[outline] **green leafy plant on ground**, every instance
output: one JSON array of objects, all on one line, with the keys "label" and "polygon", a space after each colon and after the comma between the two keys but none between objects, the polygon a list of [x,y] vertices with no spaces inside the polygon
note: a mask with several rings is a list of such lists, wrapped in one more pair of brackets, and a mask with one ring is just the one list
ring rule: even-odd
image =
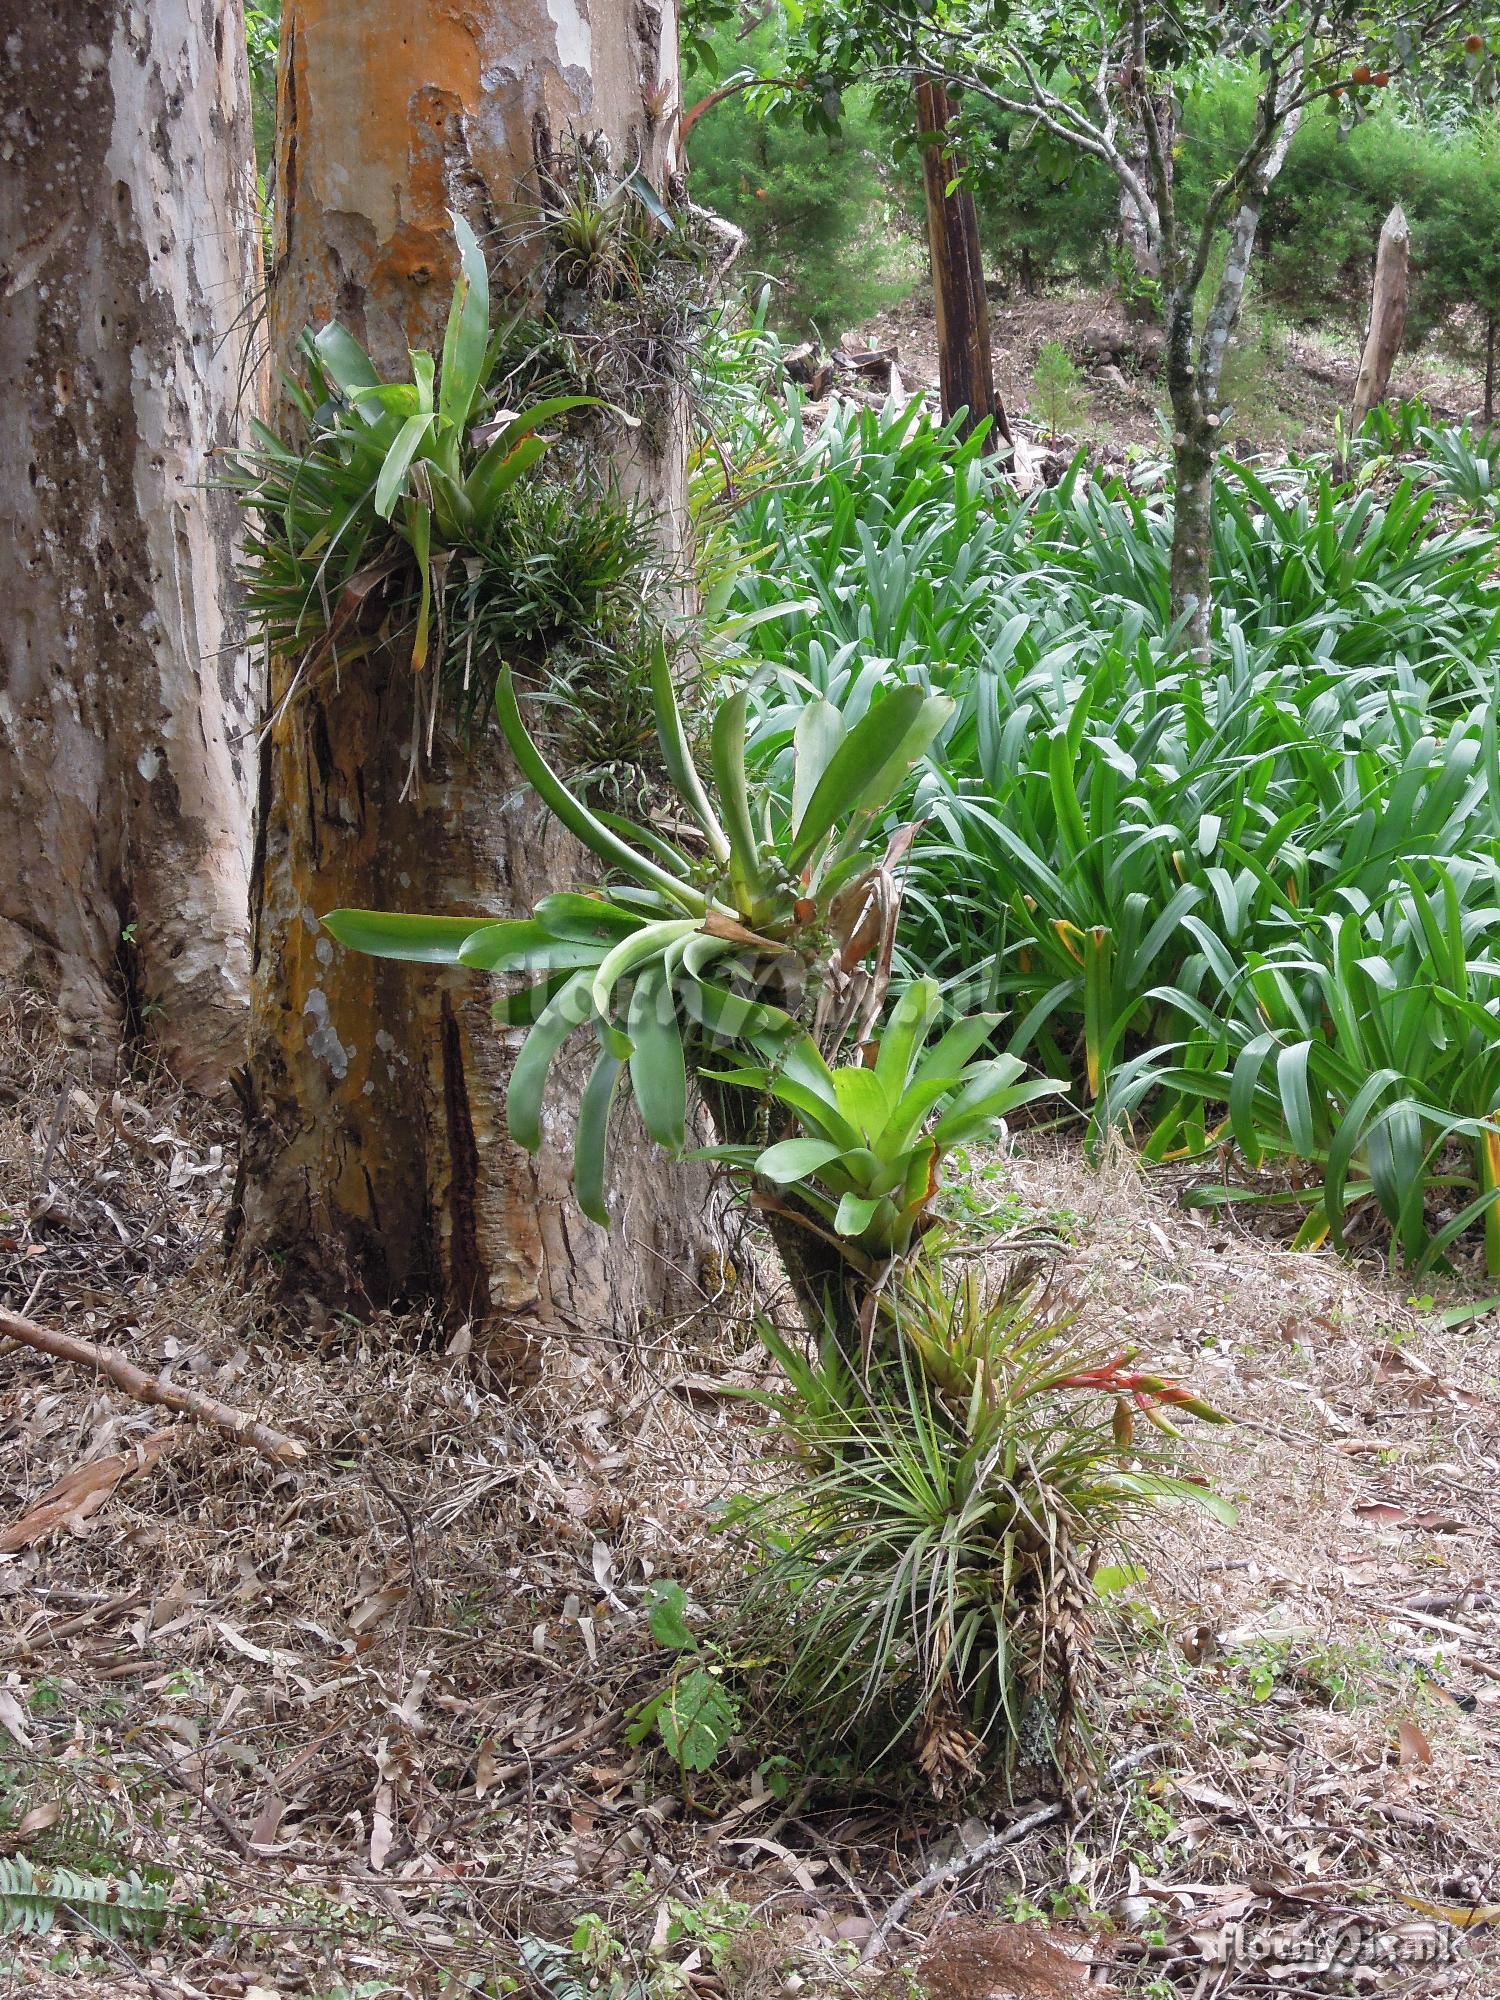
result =
[{"label": "green leafy plant on ground", "polygon": [[1101,1549],[1134,1513],[1164,1502],[1192,1501],[1232,1520],[1226,1505],[1180,1473],[1170,1442],[1151,1449],[1136,1432],[1138,1414],[1175,1442],[1170,1409],[1216,1423],[1218,1414],[1175,1382],[1131,1369],[1129,1354],[1084,1355],[1043,1290],[989,1283],[972,1267],[959,1271],[929,1250],[900,1267],[879,1305],[887,1338],[864,1359],[825,1324],[820,1350],[808,1359],[767,1325],[761,1332],[790,1386],[772,1400],[796,1474],[784,1489],[740,1512],[756,1564],[745,1612],[749,1648],[778,1660],[774,1702],[792,1708],[817,1740],[856,1745],[862,1761],[912,1755],[936,1792],[964,1788],[990,1762],[1075,1766],[1081,1751],[1073,1732],[1086,1713],[1093,1570]]},{"label": "green leafy plant on ground", "polygon": [[740,1704],[725,1679],[725,1665],[713,1648],[704,1648],[686,1621],[687,1595],[679,1584],[661,1579],[652,1585],[647,1606],[648,1628],[656,1642],[677,1656],[675,1666],[665,1685],[636,1708],[626,1739],[638,1747],[655,1732],[677,1765],[686,1788],[687,1774],[706,1771],[726,1748],[739,1724]]},{"label": "green leafy plant on ground", "polygon": [[[1281,949],[1249,952],[1243,965],[1221,957],[1213,965],[1220,991],[1213,1005],[1173,989],[1162,996],[1196,1028],[1181,1047],[1151,1050],[1120,1073],[1120,1109],[1127,1110],[1150,1088],[1168,1098],[1146,1151],[1158,1157],[1191,1134],[1192,1106],[1222,1107],[1240,1155],[1253,1170],[1270,1154],[1314,1168],[1313,1185],[1279,1195],[1309,1211],[1298,1240],[1346,1245],[1357,1214],[1374,1207],[1410,1269],[1427,1272],[1471,1225],[1481,1224],[1488,1271],[1500,1270],[1500,967],[1486,952],[1497,921],[1495,868],[1455,862],[1439,869],[1429,887],[1404,863],[1401,890],[1381,909],[1332,915],[1297,926]],[[1200,1191],[1199,1199],[1276,1199],[1251,1188]],[[1440,1222],[1429,1211],[1435,1193],[1448,1211]]]},{"label": "green leafy plant on ground", "polygon": [[[1019,502],[971,451],[913,413],[837,412],[808,440],[794,404],[780,432],[797,476],[743,504],[736,523],[751,558],[729,594],[729,614],[790,590],[818,607],[751,630],[744,647],[760,664],[747,739],[775,783],[786,722],[808,689],[852,717],[894,685],[920,685],[955,702],[919,773],[914,811],[924,822],[907,859],[897,969],[937,978],[957,1003],[1004,1012],[1001,1041],[1063,1082],[1096,1126],[1128,1115],[1143,1142],[1167,1110],[1159,1052],[1193,1038],[1203,1117],[1185,1122],[1173,1145],[1248,1135],[1246,1118],[1226,1124],[1228,1075],[1242,1043],[1256,1040],[1250,962],[1292,951],[1313,1055],[1346,1111],[1377,1069],[1399,1071],[1424,1124],[1392,1254],[1420,1263],[1455,1254],[1486,1215],[1487,1168],[1473,1165],[1495,1125],[1477,1057],[1431,1058],[1446,1082],[1340,1032],[1317,998],[1330,981],[1332,920],[1409,906],[1405,868],[1500,866],[1493,686],[1500,632],[1492,528],[1446,526],[1435,511],[1446,478],[1468,505],[1483,494],[1483,454],[1450,438],[1449,465],[1415,414],[1371,438],[1402,476],[1380,495],[1315,463],[1266,476],[1230,467],[1220,485],[1214,544],[1221,650],[1211,675],[1182,666],[1167,643],[1166,511],[1117,485],[1069,471],[1056,488]],[[1308,1157],[1263,1090],[1253,1156],[1284,1163],[1289,1198],[1320,1202],[1329,1152],[1315,1134]],[[1464,1049],[1489,1049],[1500,1033],[1491,932],[1467,919],[1473,961],[1466,995]],[[1367,1191],[1397,1089],[1387,1081],[1355,1122],[1352,1188]],[[1394,1224],[1397,1211],[1360,1192],[1345,1200],[1335,1174],[1334,1206]],[[1410,967],[1381,928],[1382,986],[1403,985]],[[1435,1142],[1451,1128],[1468,1164]]]},{"label": "green leafy plant on ground", "polygon": [[[664,644],[652,650],[650,678],[659,756],[681,805],[673,831],[596,806],[554,768],[529,727],[514,675],[487,635],[474,647],[473,674],[496,683],[495,712],[523,780],[604,869],[603,885],[548,894],[528,917],[501,920],[343,909],[325,920],[343,945],[386,958],[520,978],[494,1008],[499,1024],[526,1030],[506,1095],[510,1135],[532,1149],[541,1144],[543,1096],[556,1055],[576,1033],[593,1037],[596,1062],[577,1109],[574,1180],[584,1213],[608,1224],[606,1147],[616,1094],[625,1085],[652,1139],[674,1153],[686,1149],[692,1089],[704,1097],[742,1187],[767,1220],[803,1315],[856,1361],[836,1428],[822,1434],[822,1478],[854,1477],[878,1448],[958,1454],[964,1490],[939,1504],[981,1513],[971,1568],[984,1571],[985,1630],[1018,1658],[1042,1658],[1060,1592],[1106,1525],[1169,1495],[1162,1480],[1124,1461],[1140,1455],[1118,1423],[1104,1425],[1119,1467],[1087,1509],[1061,1478],[1067,1453],[1096,1427],[1056,1412],[1046,1422],[1055,1446],[1043,1478],[1031,1476],[1042,1403],[1071,1388],[1206,1411],[1174,1386],[1103,1364],[1075,1383],[1035,1361],[1036,1394],[990,1395],[1014,1358],[968,1292],[981,1324],[967,1348],[903,1336],[901,1314],[918,1256],[934,1285],[960,1243],[956,1222],[934,1230],[946,1151],[995,1136],[1005,1116],[1057,1088],[1049,1079],[1025,1080],[1018,1056],[981,1051],[998,1023],[986,1013],[942,1025],[938,987],[925,980],[891,1003],[906,860],[919,827],[909,810],[916,765],[952,732],[957,703],[921,679],[863,674],[858,698],[831,672],[824,689],[803,680],[715,689],[703,729],[708,770],[700,770]],[[472,385],[483,379],[481,327],[467,316],[480,279],[467,271],[456,296],[442,376],[418,368],[414,395],[373,399],[402,423],[369,459],[376,503],[356,575],[406,557],[469,477],[461,455],[440,466],[451,369]],[[736,1702],[670,1596],[658,1594],[652,1630],[680,1656],[667,1684],[636,1717],[641,1736],[657,1733],[683,1773],[705,1767],[735,1731]],[[922,1738],[922,1763],[935,1786],[978,1777],[1004,1758],[1019,1712],[975,1652],[951,1681],[922,1667],[924,1709],[970,1746],[946,1759]],[[929,1514],[871,1520],[854,1553],[876,1576],[893,1549],[920,1571],[933,1547]],[[821,603],[760,597],[736,621],[738,643],[822,607]],[[947,434],[905,484],[940,496],[950,475]],[[535,459],[536,431],[499,418],[508,454]],[[943,1370],[972,1368],[968,1402],[949,1410]],[[1055,1728],[1066,1740],[1074,1714],[1069,1681],[1052,1703]],[[969,515],[981,532],[988,490],[976,468]],[[905,553],[912,565],[948,530],[940,508],[936,538],[920,534]],[[1087,1591],[1068,1598],[1074,1630],[1087,1618]],[[260,549],[272,585],[284,548]],[[904,1405],[892,1399],[893,1367],[912,1390]],[[427,475],[408,491],[408,475],[431,446]],[[968,605],[961,550],[952,590]],[[278,642],[310,639],[295,620]],[[897,462],[906,419],[890,431]],[[790,1617],[806,1600],[782,1593]]]},{"label": "green leafy plant on ground", "polygon": [[1058,341],[1050,340],[1042,345],[1032,372],[1033,408],[1054,445],[1062,434],[1076,435],[1087,419],[1089,402],[1081,372]]},{"label": "green leafy plant on ground", "polygon": [[57,1864],[37,1871],[23,1854],[0,1858],[0,1934],[15,1932],[44,1936],[62,1919],[88,1935],[115,1939],[125,1936],[152,1937],[166,1920],[166,1886],[148,1883],[133,1871],[121,1874],[91,1874]]}]

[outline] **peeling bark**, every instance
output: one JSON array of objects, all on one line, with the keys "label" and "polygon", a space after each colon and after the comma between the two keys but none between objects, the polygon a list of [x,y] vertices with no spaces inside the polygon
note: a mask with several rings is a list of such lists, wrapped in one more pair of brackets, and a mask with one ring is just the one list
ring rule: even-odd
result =
[{"label": "peeling bark", "polygon": [[952,111],[944,84],[933,78],[922,78],[915,89],[918,130],[928,141],[922,148],[927,227],[939,351],[941,409],[945,421],[966,409],[963,435],[968,436],[986,416],[993,420],[992,441],[1014,442],[1003,407],[994,386],[988,305],[973,194],[964,186],[949,191],[962,166],[947,141]]},{"label": "peeling bark", "polygon": [[248,986],[246,890],[250,850],[251,672],[233,610],[233,501],[206,489],[214,452],[239,439],[257,387],[251,355],[252,314],[261,281],[241,7],[208,0],[79,0],[63,24],[45,9],[10,9],[0,53],[5,197],[0,216],[0,371],[8,419],[0,430],[0,583],[8,614],[0,641],[0,977],[35,979],[55,1001],[61,1028],[110,1059],[132,1012],[185,1082],[206,1092],[222,1088],[242,1051]]},{"label": "peeling bark", "polygon": [[[673,1311],[696,1299],[699,1191],[631,1129],[619,1134],[610,1233],[585,1221],[571,1197],[569,1170],[577,1078],[560,1065],[535,1161],[507,1139],[503,1091],[519,1035],[492,1025],[488,984],[474,975],[382,963],[337,948],[317,920],[338,904],[503,915],[526,913],[543,892],[588,877],[587,859],[521,786],[493,730],[464,745],[441,731],[413,796],[400,798],[411,724],[412,673],[401,661],[379,656],[323,676],[279,718],[264,762],[256,876],[251,1058],[245,1084],[248,1124],[234,1227],[241,1253],[333,1305],[435,1307],[449,1323],[467,1320],[516,1353],[535,1330],[629,1330],[641,1313]],[[338,317],[387,371],[403,368],[409,345],[439,351],[454,269],[449,207],[466,214],[505,281],[522,282],[536,253],[504,229],[534,212],[537,160],[577,131],[602,133],[620,170],[639,164],[660,188],[670,172],[669,125],[654,110],[677,75],[672,7],[639,0],[456,0],[438,11],[410,0],[292,0],[284,12],[279,90],[277,235],[270,292],[273,348],[284,359],[302,327]],[[621,469],[671,519],[681,516],[683,456],[674,437],[655,460]],[[274,664],[273,703],[288,685],[294,662]]]}]

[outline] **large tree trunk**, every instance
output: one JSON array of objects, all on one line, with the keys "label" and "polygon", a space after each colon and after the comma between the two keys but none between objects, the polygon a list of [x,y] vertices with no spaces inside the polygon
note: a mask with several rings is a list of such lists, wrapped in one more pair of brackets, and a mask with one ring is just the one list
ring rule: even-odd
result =
[{"label": "large tree trunk", "polygon": [[974,198],[966,186],[953,187],[962,167],[947,140],[952,110],[945,86],[935,78],[921,78],[914,89],[922,153],[927,224],[939,357],[941,406],[945,421],[965,409],[964,436],[972,432],[985,417],[993,420],[992,440],[1014,443],[1005,412],[994,386],[988,307]]},{"label": "large tree trunk", "polygon": [[[492,1343],[543,1328],[627,1330],[642,1313],[674,1309],[692,1295],[702,1216],[698,1192],[631,1127],[618,1136],[611,1233],[582,1219],[568,1186],[574,1092],[557,1089],[545,1147],[534,1161],[505,1136],[504,1090],[516,1038],[494,1028],[484,979],[374,961],[339,949],[317,922],[334,905],[525,914],[539,894],[587,875],[584,857],[523,791],[493,731],[464,745],[441,729],[414,792],[401,798],[411,724],[412,672],[388,657],[321,674],[278,718],[265,761],[253,897],[256,927],[247,1131],[237,1221],[243,1250],[329,1303],[435,1307],[447,1322],[472,1320]],[[649,0],[493,0],[437,11],[399,0],[291,0],[284,13],[279,97],[277,239],[271,290],[272,346],[284,358],[301,328],[338,317],[386,370],[405,370],[407,345],[438,351],[455,263],[447,208],[463,211],[513,280],[524,278],[537,234],[513,229],[536,203],[536,163],[577,132],[602,133],[622,174],[638,163],[659,188],[666,178],[669,123],[660,114],[677,74],[674,12]],[[670,438],[629,476],[671,518],[682,509],[680,438]],[[274,666],[273,700],[285,692],[295,661]]]},{"label": "large tree trunk", "polygon": [[239,436],[256,384],[248,346],[260,274],[243,28],[238,0],[79,0],[63,21],[46,8],[9,7],[0,70],[5,104],[5,205],[0,217],[0,372],[5,408],[0,455],[0,980],[33,979],[55,1002],[61,1026],[110,1058],[127,1023],[143,1024],[185,1082],[218,1090],[243,1050],[248,980],[246,890],[250,845],[250,669],[233,611],[233,501],[208,489],[214,452]]}]

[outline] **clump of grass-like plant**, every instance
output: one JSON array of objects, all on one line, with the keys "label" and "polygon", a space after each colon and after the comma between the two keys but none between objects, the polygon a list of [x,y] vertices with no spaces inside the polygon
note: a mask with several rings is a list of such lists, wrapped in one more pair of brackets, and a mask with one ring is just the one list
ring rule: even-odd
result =
[{"label": "clump of grass-like plant", "polygon": [[760,1679],[773,1711],[790,1708],[822,1748],[850,1751],[864,1767],[911,1757],[939,1796],[1024,1762],[1075,1773],[1085,1762],[1094,1568],[1102,1551],[1145,1508],[1188,1499],[1230,1520],[1233,1511],[1180,1466],[1174,1414],[1223,1421],[1179,1383],[1132,1368],[1132,1354],[1085,1352],[1041,1282],[989,1282],[972,1263],[957,1265],[932,1244],[898,1270],[882,1298],[874,1342],[863,1356],[826,1319],[810,1356],[766,1325],[761,1330],[787,1385],[769,1397],[794,1476],[770,1497],[740,1510],[738,1525],[752,1546],[752,1581],[743,1613],[745,1655],[773,1663]]}]

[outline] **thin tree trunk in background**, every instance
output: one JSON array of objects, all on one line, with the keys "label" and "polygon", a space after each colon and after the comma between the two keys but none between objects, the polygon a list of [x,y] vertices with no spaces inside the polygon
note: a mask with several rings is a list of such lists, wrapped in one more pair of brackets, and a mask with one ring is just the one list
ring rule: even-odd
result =
[{"label": "thin tree trunk in background", "polygon": [[[1159,215],[1144,211],[1135,189],[1123,177],[1119,183],[1119,215],[1121,239],[1140,278],[1158,279],[1162,271]],[[1142,193],[1152,188],[1153,168],[1142,119],[1138,118],[1131,128],[1125,158]],[[1175,133],[1175,112],[1170,92],[1152,98],[1164,153],[1170,159]]]},{"label": "thin tree trunk in background", "polygon": [[1182,621],[1181,644],[1200,666],[1210,663],[1212,624],[1211,566],[1213,513],[1212,483],[1226,414],[1221,391],[1227,347],[1241,316],[1259,222],[1270,187],[1284,162],[1303,115],[1296,103],[1302,64],[1294,62],[1277,84],[1279,104],[1292,103],[1262,158],[1246,178],[1241,204],[1229,228],[1223,270],[1194,351],[1194,299],[1183,278],[1184,252],[1178,244],[1165,261],[1176,280],[1164,300],[1167,381],[1174,422],[1174,517],[1169,569],[1170,616]]},{"label": "thin tree trunk in background", "polygon": [[1497,320],[1492,312],[1487,316],[1486,333],[1483,421],[1487,426],[1494,421],[1494,400]]},{"label": "thin tree trunk in background", "polygon": [[250,355],[260,264],[246,59],[239,0],[79,0],[63,21],[47,8],[9,8],[0,79],[7,106],[6,203],[0,218],[0,375],[6,410],[0,449],[0,982],[31,980],[55,1004],[60,1027],[111,1061],[127,1024],[142,1024],[184,1082],[217,1092],[242,1056],[249,982],[246,899],[250,846],[252,677],[233,608],[233,501],[209,489],[215,452],[242,437],[258,386]]},{"label": "thin tree trunk in background", "polygon": [[1211,558],[1212,530],[1212,478],[1217,452],[1217,412],[1207,405],[1194,345],[1194,300],[1182,290],[1169,295],[1165,302],[1167,346],[1165,359],[1167,386],[1173,415],[1173,528],[1169,564],[1170,616],[1184,621],[1180,645],[1202,664],[1209,660],[1212,615]]},{"label": "thin tree trunk in background", "polygon": [[[320,677],[279,717],[265,758],[254,890],[255,959],[246,1139],[234,1225],[242,1251],[328,1304],[429,1307],[499,1338],[551,1327],[626,1330],[640,1314],[678,1309],[692,1298],[703,1204],[690,1172],[654,1154],[633,1124],[619,1135],[610,1233],[582,1218],[568,1185],[577,1089],[554,1087],[544,1150],[534,1161],[507,1138],[504,1091],[518,1035],[493,1026],[486,979],[348,954],[321,932],[317,918],[336,905],[504,915],[527,914],[539,894],[588,877],[587,860],[521,785],[493,730],[465,745],[441,729],[412,796],[401,799],[414,699],[410,666],[387,654]],[[291,0],[283,15],[277,137],[277,234],[271,291],[273,350],[285,360],[300,329],[338,317],[386,371],[406,372],[408,345],[438,353],[455,265],[448,208],[461,210],[512,281],[540,254],[504,228],[535,215],[537,161],[566,145],[572,132],[602,132],[621,174],[636,166],[664,185],[670,124],[652,110],[677,77],[674,11],[635,0],[598,0],[586,15],[566,0],[494,0],[435,12],[403,0]],[[675,521],[684,506],[681,430],[629,470],[629,483]],[[278,661],[272,698],[284,692],[296,662]]]},{"label": "thin tree trunk in background", "polygon": [[994,387],[989,319],[975,204],[971,192],[962,187],[949,191],[962,165],[946,142],[952,113],[946,87],[935,78],[922,78],[915,87],[918,128],[921,135],[927,226],[939,354],[941,404],[945,421],[962,409],[968,411],[962,434],[969,435],[986,416],[993,419],[995,438],[1014,443],[1006,415]]},{"label": "thin tree trunk in background", "polygon": [[1410,231],[1404,211],[1398,202],[1386,219],[1379,238],[1368,327],[1349,422],[1349,439],[1356,438],[1369,414],[1385,399],[1404,332],[1410,285]]}]

